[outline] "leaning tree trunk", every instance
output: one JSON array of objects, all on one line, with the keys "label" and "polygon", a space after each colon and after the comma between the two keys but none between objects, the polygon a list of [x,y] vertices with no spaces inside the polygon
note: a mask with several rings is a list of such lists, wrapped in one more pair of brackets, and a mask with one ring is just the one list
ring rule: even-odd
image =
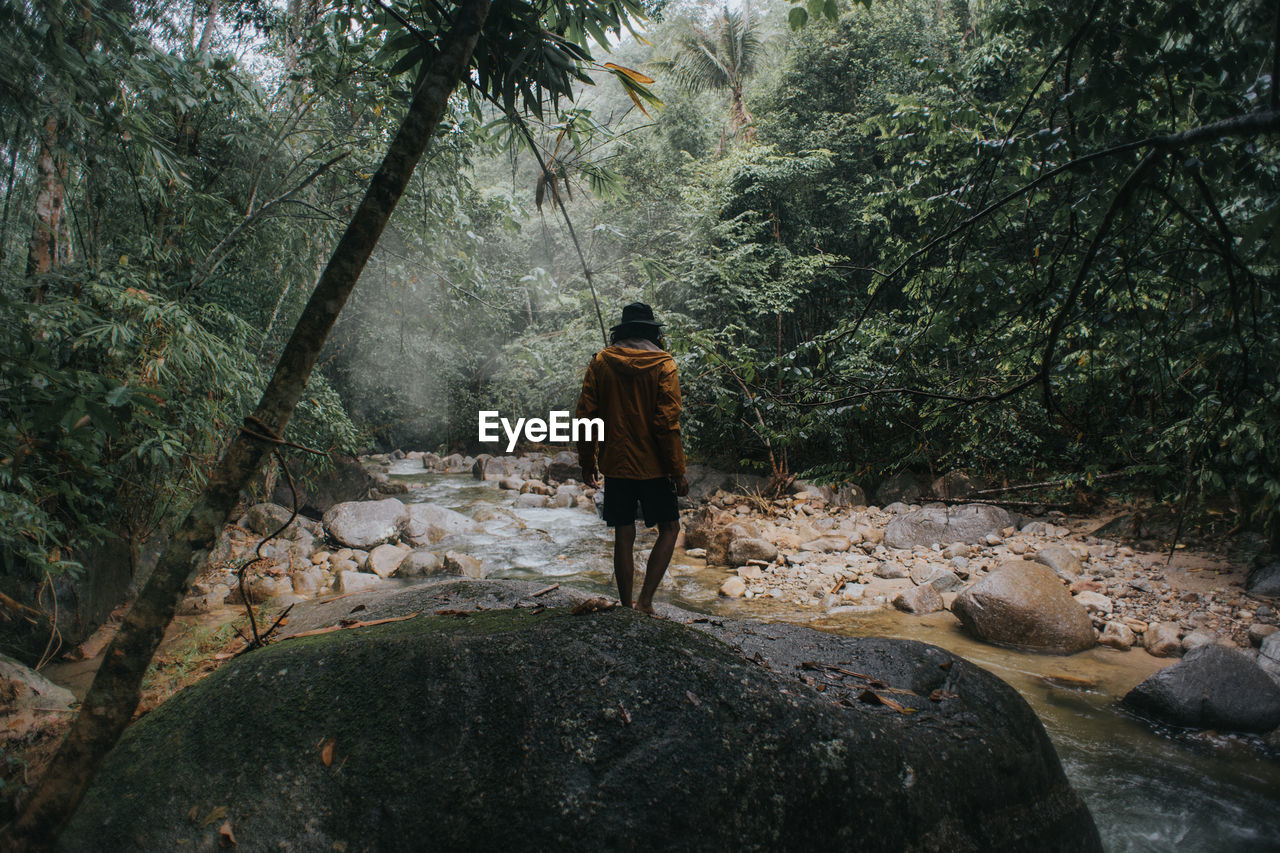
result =
[{"label": "leaning tree trunk", "polygon": [[[12,850],[48,849],[79,804],[101,762],[130,721],[139,701],[141,679],[190,583],[194,568],[202,561],[246,485],[258,469],[270,447],[242,431],[235,435],[211,476],[208,484],[179,526],[111,645],[67,738],[32,793],[18,819],[0,835],[0,847]],[[274,374],[253,415],[255,432],[283,433],[333,325],[348,298],[438,124],[450,96],[465,70],[490,6],[490,0],[465,0],[449,33],[441,40],[439,53],[414,96],[406,116],[358,208],[329,261],[280,358]]]}]

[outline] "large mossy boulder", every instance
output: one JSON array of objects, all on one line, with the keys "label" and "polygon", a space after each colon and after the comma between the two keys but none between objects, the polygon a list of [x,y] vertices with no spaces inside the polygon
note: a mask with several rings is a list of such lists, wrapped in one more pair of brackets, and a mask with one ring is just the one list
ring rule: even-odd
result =
[{"label": "large mossy boulder", "polygon": [[[131,728],[107,761],[61,843],[64,850],[213,850],[225,820],[241,850],[875,850],[1100,851],[1092,817],[1068,783],[1041,724],[1016,692],[994,676],[940,649],[911,641],[839,638],[795,626],[703,623],[701,630],[623,609],[575,614],[561,590],[532,600],[531,588],[482,580],[421,587],[362,600],[361,619],[383,618],[410,608],[440,615],[286,640],[235,661],[163,705]],[[301,615],[299,626],[353,607],[348,599]],[[459,617],[465,596],[484,609]]]}]

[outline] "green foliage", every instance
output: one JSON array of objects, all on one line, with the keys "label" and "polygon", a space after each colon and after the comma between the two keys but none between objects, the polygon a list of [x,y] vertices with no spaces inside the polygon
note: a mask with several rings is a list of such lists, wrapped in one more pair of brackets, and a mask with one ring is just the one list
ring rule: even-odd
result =
[{"label": "green foliage", "polygon": [[[39,303],[23,300],[25,281],[0,283],[0,316],[9,334],[0,340],[0,406],[10,415],[0,432],[0,547],[7,574],[79,571],[85,548],[122,530],[143,537],[188,501],[203,482],[220,447],[266,382],[258,363],[243,357],[258,341],[249,326],[219,306],[186,306],[141,289],[138,273],[126,268],[78,284],[79,298],[54,294]],[[290,439],[348,451],[361,440],[323,380],[314,383],[290,432]],[[75,273],[65,268],[59,275],[65,279]]]}]

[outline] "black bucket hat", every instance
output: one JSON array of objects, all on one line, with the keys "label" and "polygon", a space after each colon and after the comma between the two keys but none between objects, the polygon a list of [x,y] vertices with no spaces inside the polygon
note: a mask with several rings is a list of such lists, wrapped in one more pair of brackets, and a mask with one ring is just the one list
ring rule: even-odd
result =
[{"label": "black bucket hat", "polygon": [[655,321],[652,308],[647,304],[640,302],[634,302],[625,306],[622,310],[620,322],[611,328],[611,331],[615,331],[625,325],[632,324],[640,324],[661,327],[667,324]]}]

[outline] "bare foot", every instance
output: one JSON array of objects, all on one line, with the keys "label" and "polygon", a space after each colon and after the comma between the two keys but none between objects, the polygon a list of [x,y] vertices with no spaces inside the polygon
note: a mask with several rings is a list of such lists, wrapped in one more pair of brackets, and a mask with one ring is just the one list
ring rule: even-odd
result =
[{"label": "bare foot", "polygon": [[644,603],[637,601],[634,606],[635,609],[646,614],[657,618],[661,618],[656,612],[652,604],[653,603]]}]

